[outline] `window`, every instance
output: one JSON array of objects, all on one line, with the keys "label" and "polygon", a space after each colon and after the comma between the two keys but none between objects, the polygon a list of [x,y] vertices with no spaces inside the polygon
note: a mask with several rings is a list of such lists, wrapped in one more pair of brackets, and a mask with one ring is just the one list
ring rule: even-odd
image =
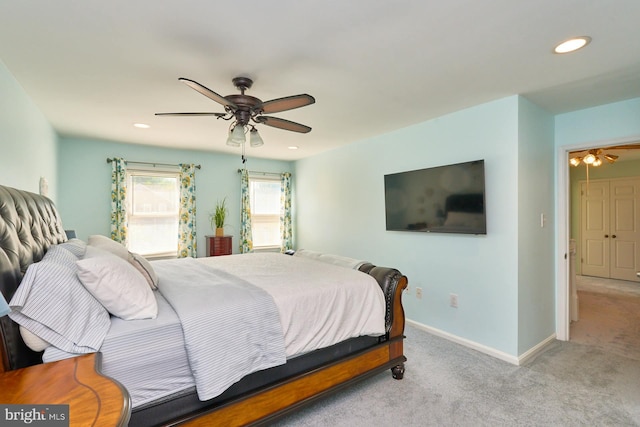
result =
[{"label": "window", "polygon": [[146,256],[157,257],[177,255],[178,241],[178,224],[180,188],[179,172],[166,172],[138,170],[127,170],[127,182],[128,246],[129,251]]},{"label": "window", "polygon": [[259,178],[249,177],[250,195],[252,236],[254,249],[260,249],[281,248],[280,215],[280,208],[281,198],[280,191],[281,186],[279,178],[273,179],[262,177]]}]

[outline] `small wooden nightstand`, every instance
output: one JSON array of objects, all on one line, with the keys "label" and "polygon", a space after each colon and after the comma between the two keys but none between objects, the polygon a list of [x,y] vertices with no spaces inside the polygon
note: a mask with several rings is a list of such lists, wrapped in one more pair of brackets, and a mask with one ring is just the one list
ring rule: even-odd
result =
[{"label": "small wooden nightstand", "polygon": [[32,366],[0,374],[0,404],[49,404],[54,405],[69,404],[69,426],[127,426],[131,409],[130,397],[125,388],[117,382],[100,374],[101,353],[92,353],[64,360]]},{"label": "small wooden nightstand", "polygon": [[205,236],[206,242],[206,256],[232,255],[232,236]]}]

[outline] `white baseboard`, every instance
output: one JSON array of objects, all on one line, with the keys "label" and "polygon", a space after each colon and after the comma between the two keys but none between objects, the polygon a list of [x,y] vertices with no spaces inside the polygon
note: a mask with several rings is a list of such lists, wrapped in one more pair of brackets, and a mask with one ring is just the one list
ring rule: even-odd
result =
[{"label": "white baseboard", "polygon": [[526,363],[534,357],[543,351],[545,347],[556,340],[556,335],[555,333],[550,336],[527,351],[518,357],[519,365]]},{"label": "white baseboard", "polygon": [[556,336],[554,334],[520,356],[514,356],[487,346],[478,343],[449,333],[406,318],[406,323],[430,333],[456,343],[507,362],[518,366],[523,364],[542,351],[545,346],[554,341]]}]

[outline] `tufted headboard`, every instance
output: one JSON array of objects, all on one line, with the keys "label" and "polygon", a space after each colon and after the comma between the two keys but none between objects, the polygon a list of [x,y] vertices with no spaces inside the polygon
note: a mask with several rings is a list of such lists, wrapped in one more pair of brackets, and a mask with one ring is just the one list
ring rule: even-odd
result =
[{"label": "tufted headboard", "polygon": [[[51,245],[61,243],[67,240],[59,215],[52,201],[44,196],[0,185],[0,290],[7,301],[10,301],[29,265],[40,260]],[[7,316],[0,318],[0,354],[2,361],[0,372],[41,363],[41,353],[34,352],[25,345],[20,334],[18,325]]]}]

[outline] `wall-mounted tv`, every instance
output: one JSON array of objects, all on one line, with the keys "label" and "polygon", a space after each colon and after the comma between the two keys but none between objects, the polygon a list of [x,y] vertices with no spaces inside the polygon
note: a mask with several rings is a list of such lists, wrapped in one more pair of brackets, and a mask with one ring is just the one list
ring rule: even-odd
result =
[{"label": "wall-mounted tv", "polygon": [[485,187],[484,160],[474,161],[384,175],[385,195],[386,229],[390,231],[405,231],[472,234],[486,234]]}]

